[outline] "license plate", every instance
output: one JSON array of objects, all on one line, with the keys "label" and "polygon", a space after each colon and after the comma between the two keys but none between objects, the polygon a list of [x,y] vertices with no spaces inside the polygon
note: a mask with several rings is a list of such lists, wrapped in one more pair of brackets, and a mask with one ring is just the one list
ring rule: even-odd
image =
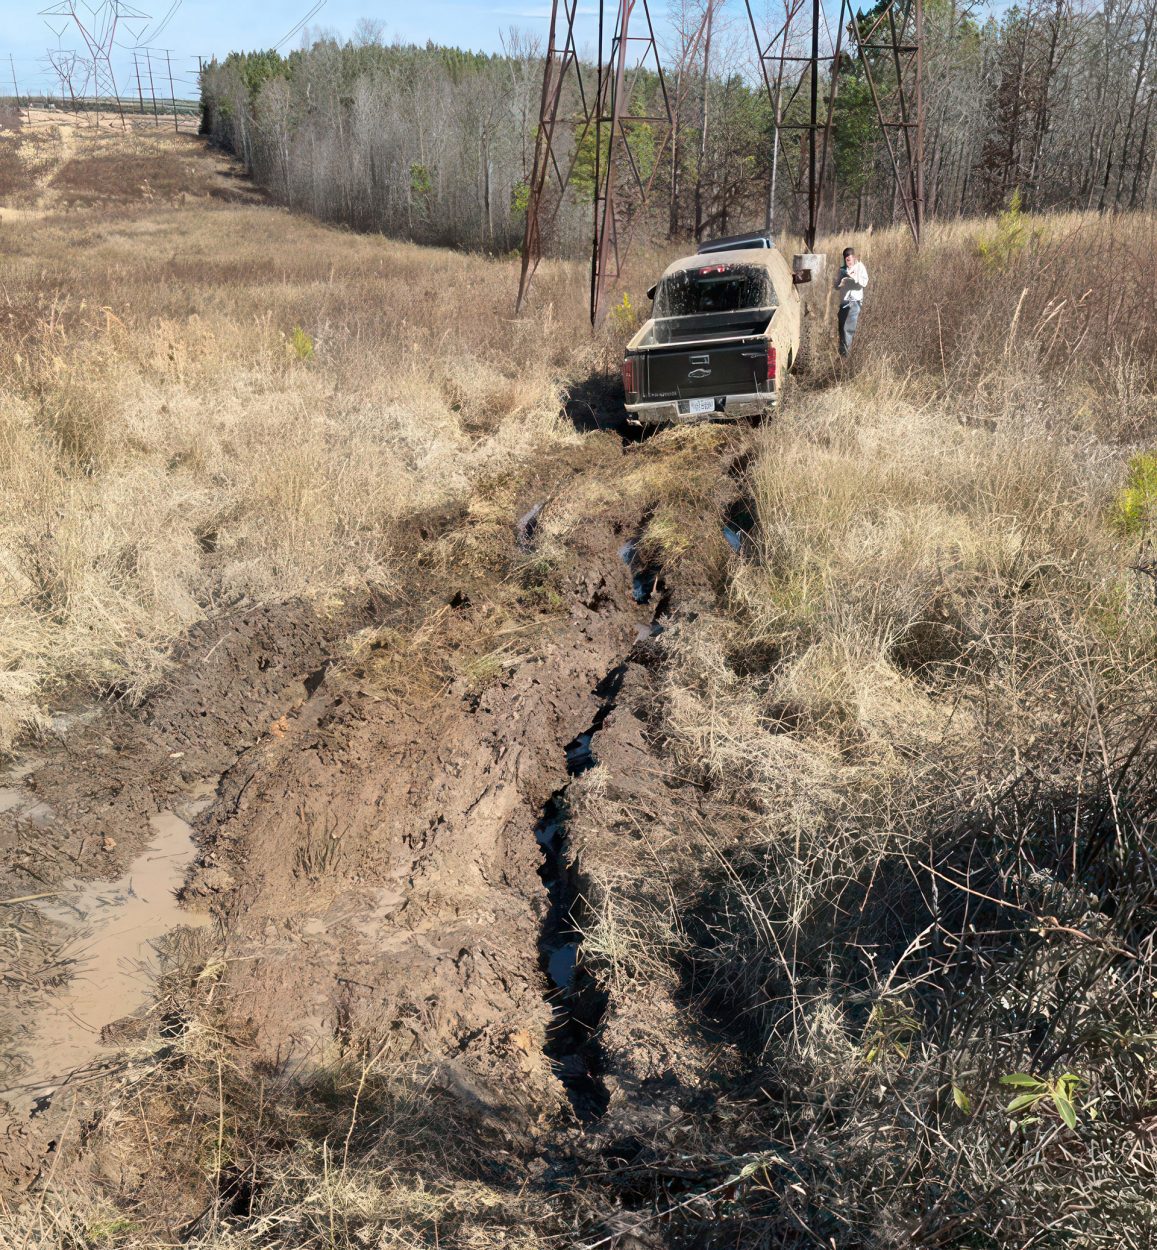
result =
[{"label": "license plate", "polygon": [[697,414],[710,413],[715,411],[715,398],[693,398],[689,400],[689,414]]}]

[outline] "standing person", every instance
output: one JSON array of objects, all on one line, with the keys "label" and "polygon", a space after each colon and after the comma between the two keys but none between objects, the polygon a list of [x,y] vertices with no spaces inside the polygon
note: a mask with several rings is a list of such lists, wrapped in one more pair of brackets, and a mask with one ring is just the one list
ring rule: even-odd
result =
[{"label": "standing person", "polygon": [[862,309],[863,293],[869,279],[865,265],[858,259],[854,249],[848,246],[843,253],[843,264],[834,288],[843,293],[839,313],[839,353],[843,358],[849,355],[859,316]]}]

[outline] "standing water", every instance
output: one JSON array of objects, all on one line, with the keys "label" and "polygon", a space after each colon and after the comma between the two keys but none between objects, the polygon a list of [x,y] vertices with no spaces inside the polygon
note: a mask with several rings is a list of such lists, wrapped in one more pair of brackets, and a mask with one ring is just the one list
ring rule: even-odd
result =
[{"label": "standing water", "polygon": [[[178,927],[199,927],[208,923],[209,916],[181,909],[175,898],[195,853],[191,826],[173,810],[151,817],[153,839],[120,879],[113,882],[63,883],[52,897],[36,901],[34,908],[66,934],[55,958],[71,969],[67,983],[35,1005],[0,1057],[0,1098],[17,1108],[31,1109],[74,1073],[114,1054],[102,1041],[102,1028],[148,1006],[157,972],[154,947],[158,940]],[[51,812],[24,791],[0,788],[0,805],[29,819],[51,817]],[[180,810],[191,817],[212,799],[196,792]]]},{"label": "standing water", "polygon": [[[608,999],[581,962],[581,937],[573,912],[580,899],[578,865],[568,842],[567,784],[548,799],[534,832],[545,859],[540,874],[548,893],[549,907],[540,938],[540,962],[550,984],[547,999],[552,1011],[545,1052],[553,1064],[579,1119],[585,1122],[598,1118],[605,1110],[610,1097],[599,1073],[600,1059],[597,1034]],[[626,668],[620,664],[603,678],[593,692],[600,702],[590,727],[565,746],[566,769],[572,779],[597,765],[592,742],[614,707]]]}]

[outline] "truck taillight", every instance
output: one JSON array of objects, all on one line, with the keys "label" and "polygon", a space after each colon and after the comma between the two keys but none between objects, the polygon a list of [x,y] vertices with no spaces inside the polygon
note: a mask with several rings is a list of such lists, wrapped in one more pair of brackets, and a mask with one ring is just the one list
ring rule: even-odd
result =
[{"label": "truck taillight", "polygon": [[776,348],[770,341],[767,348],[767,382],[770,384],[776,380],[777,363]]},{"label": "truck taillight", "polygon": [[622,368],[622,378],[624,390],[627,394],[632,394],[636,392],[635,379],[635,362],[633,358],[627,357],[623,359]]}]

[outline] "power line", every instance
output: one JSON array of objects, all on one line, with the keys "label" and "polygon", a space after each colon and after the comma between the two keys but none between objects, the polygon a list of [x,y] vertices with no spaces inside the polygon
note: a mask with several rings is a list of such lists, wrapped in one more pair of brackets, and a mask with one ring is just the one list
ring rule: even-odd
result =
[{"label": "power line", "polygon": [[150,49],[144,49],[146,61],[155,125],[159,127],[159,119],[151,61]]},{"label": "power line", "polygon": [[[10,64],[17,111],[19,111],[20,103],[20,95],[16,77],[15,65],[12,57],[10,53]],[[31,102],[29,97],[27,104],[29,124],[31,124]]]},{"label": "power line", "polygon": [[295,36],[326,4],[328,0],[317,0],[316,4],[306,14],[274,47],[275,51],[279,50]]},{"label": "power line", "polygon": [[175,105],[175,89],[173,80],[170,56],[170,50],[165,49],[165,54],[170,86],[170,100],[173,105],[174,130],[179,130],[178,116]]},{"label": "power line", "polygon": [[[74,24],[88,51],[86,89],[91,83],[99,122],[99,102],[102,97],[114,99],[124,129],[127,125],[111,58],[119,27],[134,22],[150,22],[149,15],[131,6],[124,0],[102,0],[98,5],[82,0],[89,17],[82,17],[77,10],[76,0],[59,0],[52,6],[40,12],[43,17],[60,17],[68,19]],[[45,22],[60,40],[68,21],[59,33],[50,23]]]},{"label": "power line", "polygon": [[181,4],[182,0],[174,0],[169,9],[155,30],[151,30],[147,26],[140,32],[135,45],[139,46],[144,43],[147,35],[150,43],[154,43],[171,22]]}]

